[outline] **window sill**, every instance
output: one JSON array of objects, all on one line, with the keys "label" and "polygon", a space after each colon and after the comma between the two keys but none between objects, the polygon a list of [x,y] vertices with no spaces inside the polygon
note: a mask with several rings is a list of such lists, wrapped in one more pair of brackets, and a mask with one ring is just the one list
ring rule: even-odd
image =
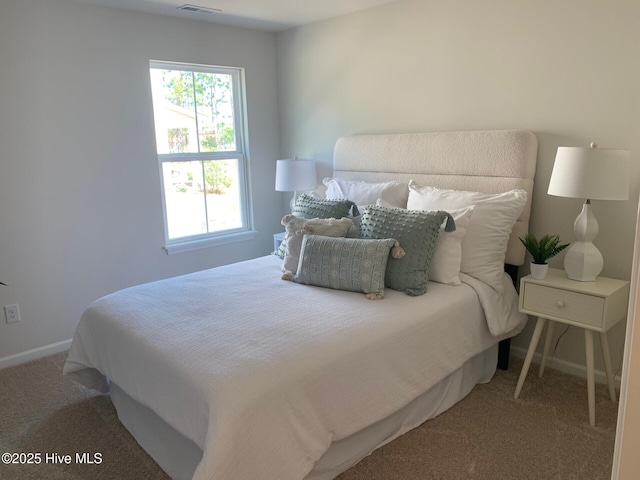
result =
[{"label": "window sill", "polygon": [[171,255],[221,245],[256,239],[256,231],[249,231],[247,232],[243,232],[221,236],[169,244],[164,246],[167,255]]}]

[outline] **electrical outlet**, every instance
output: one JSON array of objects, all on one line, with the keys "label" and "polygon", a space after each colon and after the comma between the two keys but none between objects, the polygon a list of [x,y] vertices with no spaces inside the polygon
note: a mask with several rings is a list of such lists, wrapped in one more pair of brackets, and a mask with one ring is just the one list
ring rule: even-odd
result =
[{"label": "electrical outlet", "polygon": [[15,323],[20,321],[20,317],[19,306],[17,303],[12,305],[8,305],[4,306],[5,315],[7,324],[11,323]]}]

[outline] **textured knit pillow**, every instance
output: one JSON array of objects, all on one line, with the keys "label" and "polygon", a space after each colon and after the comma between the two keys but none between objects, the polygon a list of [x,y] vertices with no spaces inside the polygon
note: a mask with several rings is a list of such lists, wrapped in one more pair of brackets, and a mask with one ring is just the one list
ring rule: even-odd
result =
[{"label": "textured knit pillow", "polygon": [[[439,234],[429,269],[429,280],[452,285],[460,285],[461,283],[459,276],[461,265],[461,245],[474,208],[473,206],[463,209],[448,211],[454,219],[456,228],[454,232],[445,232],[442,226]],[[392,207],[386,201],[380,198],[375,204],[379,206]]]},{"label": "textured knit pillow", "polygon": [[292,211],[293,215],[309,219],[316,218],[340,218],[347,217],[351,211],[354,216],[359,214],[355,203],[346,199],[340,199],[332,200],[315,198],[307,194],[301,194],[298,198]]},{"label": "textured knit pillow", "polygon": [[450,232],[455,230],[455,223],[451,215],[444,211],[431,212],[374,206],[368,206],[363,210],[360,228],[362,238],[370,239],[395,238],[407,254],[403,258],[387,264],[385,279],[385,285],[392,289],[402,291],[408,295],[415,296],[424,294],[427,289],[429,267],[435,248],[441,225],[446,221],[445,231]]},{"label": "textured knit pillow", "polygon": [[349,218],[333,219],[335,218],[321,219],[306,219],[292,215],[285,215],[280,223],[285,226],[287,243],[286,244],[285,255],[281,267],[282,272],[290,271],[295,274],[297,269],[303,237],[305,234],[326,236],[329,237],[347,237],[349,233],[353,228],[353,223]]},{"label": "textured knit pillow", "polygon": [[[311,194],[303,193],[297,198],[292,214],[298,217],[309,219],[322,218],[339,218],[348,217],[351,211],[355,216],[360,214],[354,202],[345,199],[333,200],[323,199]],[[278,249],[272,253],[284,260],[286,253],[287,236],[285,236]],[[358,227],[354,225],[348,236],[353,237],[359,236]]]},{"label": "textured knit pillow", "polygon": [[396,262],[399,260],[391,259],[389,253],[391,249],[397,242],[393,239],[369,240],[328,237],[313,235],[304,235],[295,282],[341,290],[364,292],[369,299],[384,299],[385,272],[388,262]]}]

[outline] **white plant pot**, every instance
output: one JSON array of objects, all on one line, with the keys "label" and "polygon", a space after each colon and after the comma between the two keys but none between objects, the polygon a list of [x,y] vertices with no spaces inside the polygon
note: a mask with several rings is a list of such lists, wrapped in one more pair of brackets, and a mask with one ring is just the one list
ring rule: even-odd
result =
[{"label": "white plant pot", "polygon": [[543,280],[546,276],[548,268],[548,264],[540,264],[530,263],[530,267],[531,275],[532,278],[538,280]]}]

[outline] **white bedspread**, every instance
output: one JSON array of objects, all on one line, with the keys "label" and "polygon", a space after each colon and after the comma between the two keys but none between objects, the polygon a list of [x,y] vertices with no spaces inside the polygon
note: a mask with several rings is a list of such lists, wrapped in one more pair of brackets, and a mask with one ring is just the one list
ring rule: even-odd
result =
[{"label": "white bedspread", "polygon": [[193,478],[200,479],[286,480],[304,478],[333,441],[344,438],[406,405],[471,357],[523,328],[526,318],[517,312],[517,298],[512,285],[506,302],[491,296],[481,283],[464,276],[461,287],[430,283],[427,294],[416,298],[387,289],[384,301],[370,301],[361,294],[313,287],[280,280],[279,259],[270,256],[126,289],[96,301],[85,311],[76,331],[64,372],[89,388],[108,389],[108,377],[130,396],[153,411],[205,452]]}]

